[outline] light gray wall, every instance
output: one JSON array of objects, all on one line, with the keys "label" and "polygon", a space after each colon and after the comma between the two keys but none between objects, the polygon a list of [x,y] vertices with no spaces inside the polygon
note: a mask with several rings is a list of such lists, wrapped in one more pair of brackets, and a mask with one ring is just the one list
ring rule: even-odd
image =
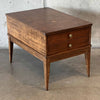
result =
[{"label": "light gray wall", "polygon": [[[48,1],[44,0],[46,1],[46,6],[53,8],[54,8],[61,11],[75,16],[85,20],[89,21],[93,23],[92,34],[92,46],[95,47],[100,47],[100,27],[99,29],[100,25],[100,0],[46,0]],[[8,48],[7,30],[7,29],[5,13],[7,13],[19,11],[33,9],[38,8],[42,8],[43,6],[43,0],[0,0],[0,48]]]},{"label": "light gray wall", "polygon": [[7,13],[19,11],[33,9],[38,8],[42,8],[43,6],[43,0],[0,0],[0,48],[8,48],[8,44],[7,31],[7,26],[5,13]]},{"label": "light gray wall", "polygon": [[67,13],[71,15],[73,15],[82,19],[89,21],[93,23],[92,32],[92,46],[95,47],[100,47],[100,0],[47,0],[47,6],[54,8],[63,12]]}]

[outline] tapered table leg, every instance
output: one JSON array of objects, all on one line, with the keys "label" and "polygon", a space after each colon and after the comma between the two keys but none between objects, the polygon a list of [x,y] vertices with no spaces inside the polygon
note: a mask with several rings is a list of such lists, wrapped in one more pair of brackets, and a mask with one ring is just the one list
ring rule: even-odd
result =
[{"label": "tapered table leg", "polygon": [[91,48],[89,48],[87,52],[85,53],[85,57],[87,68],[87,72],[89,78],[90,76],[90,60]]},{"label": "tapered table leg", "polygon": [[11,37],[8,37],[9,45],[9,60],[11,64],[12,62],[13,50],[13,43],[10,38]]},{"label": "tapered table leg", "polygon": [[44,64],[44,74],[45,86],[46,90],[48,90],[49,77],[50,69],[50,64],[47,60],[43,62]]}]

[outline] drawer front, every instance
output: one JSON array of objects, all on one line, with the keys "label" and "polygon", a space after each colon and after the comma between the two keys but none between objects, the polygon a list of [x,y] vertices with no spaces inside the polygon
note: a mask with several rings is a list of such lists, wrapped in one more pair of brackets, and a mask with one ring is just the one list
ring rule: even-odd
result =
[{"label": "drawer front", "polygon": [[71,31],[70,32],[60,33],[48,36],[48,48],[47,46],[48,50],[48,55],[49,55],[61,52],[63,51],[75,49],[79,47],[88,45],[89,44],[89,40],[90,32],[91,29],[88,27],[89,28],[84,28]]}]

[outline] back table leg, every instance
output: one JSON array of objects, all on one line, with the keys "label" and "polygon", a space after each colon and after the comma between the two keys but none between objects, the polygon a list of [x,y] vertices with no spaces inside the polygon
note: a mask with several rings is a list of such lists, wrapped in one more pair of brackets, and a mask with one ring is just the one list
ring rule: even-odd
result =
[{"label": "back table leg", "polygon": [[90,76],[90,60],[91,48],[89,48],[87,52],[85,54],[85,58],[87,66],[87,72],[89,78]]},{"label": "back table leg", "polygon": [[9,60],[11,64],[12,62],[13,50],[13,42],[12,42],[10,37],[8,37],[9,45]]}]

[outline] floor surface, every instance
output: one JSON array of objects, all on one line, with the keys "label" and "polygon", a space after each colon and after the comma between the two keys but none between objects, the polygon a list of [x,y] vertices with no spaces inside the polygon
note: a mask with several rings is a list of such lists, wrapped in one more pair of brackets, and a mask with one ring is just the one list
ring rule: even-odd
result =
[{"label": "floor surface", "polygon": [[15,49],[14,52],[13,59],[13,63],[11,64],[9,63],[8,50],[0,50],[0,100],[100,100],[100,49],[92,49],[91,64],[91,77],[89,78],[87,77],[85,61],[84,55],[82,55],[59,61],[52,63],[51,62],[50,74],[49,91],[45,91],[44,80],[43,67],[43,63],[39,60],[31,55],[25,51],[21,49]]}]

